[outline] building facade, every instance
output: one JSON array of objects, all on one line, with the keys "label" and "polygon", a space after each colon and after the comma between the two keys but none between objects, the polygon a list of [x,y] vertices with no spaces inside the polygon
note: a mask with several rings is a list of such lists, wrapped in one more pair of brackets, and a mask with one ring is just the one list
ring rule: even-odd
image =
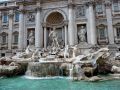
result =
[{"label": "building facade", "polygon": [[0,56],[7,56],[15,53],[19,50],[24,50],[27,46],[29,43],[29,38],[31,31],[33,32],[34,36],[34,44],[36,48],[47,48],[50,42],[49,35],[49,34],[51,30],[55,30],[57,34],[59,42],[60,43],[64,44],[64,46],[69,45],[75,45],[80,43],[79,36],[79,32],[83,30],[84,36],[85,36],[83,40],[89,44],[102,46],[103,45],[117,45],[119,50],[120,38],[120,1],[118,0],[11,0],[13,1],[1,2],[0,5]]}]

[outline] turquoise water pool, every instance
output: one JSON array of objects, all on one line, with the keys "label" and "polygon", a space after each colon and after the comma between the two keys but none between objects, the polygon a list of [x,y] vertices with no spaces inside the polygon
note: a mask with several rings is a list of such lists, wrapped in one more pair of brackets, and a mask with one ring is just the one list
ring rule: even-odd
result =
[{"label": "turquoise water pool", "polygon": [[38,80],[40,79],[36,80],[26,79],[23,77],[17,77],[13,78],[4,78],[0,79],[0,90],[120,90],[120,80],[103,81],[99,82],[86,82],[84,81],[74,82],[68,79],[63,78],[49,79],[44,79],[44,80],[42,79]]}]

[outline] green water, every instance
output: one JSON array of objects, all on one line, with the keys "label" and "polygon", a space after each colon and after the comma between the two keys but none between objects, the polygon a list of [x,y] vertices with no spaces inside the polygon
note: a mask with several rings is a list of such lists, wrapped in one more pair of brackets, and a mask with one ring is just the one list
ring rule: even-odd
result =
[{"label": "green water", "polygon": [[4,78],[0,79],[0,90],[120,90],[120,80],[103,81],[99,82],[86,82],[84,81],[74,82],[67,79],[61,78],[63,79],[48,79],[42,80],[44,79],[38,80],[34,80],[26,79],[23,77],[17,77],[15,78]]}]

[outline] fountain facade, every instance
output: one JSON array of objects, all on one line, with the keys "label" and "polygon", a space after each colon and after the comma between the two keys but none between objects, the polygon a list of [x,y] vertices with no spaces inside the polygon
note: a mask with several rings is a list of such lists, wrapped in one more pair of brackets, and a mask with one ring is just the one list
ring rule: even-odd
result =
[{"label": "fountain facade", "polygon": [[[23,52],[19,52],[14,56],[11,59],[11,61],[13,61],[17,63],[20,62],[24,62],[28,63],[28,65],[26,73],[27,76],[40,77],[44,77],[63,76],[68,76],[71,78],[69,79],[77,80],[86,79],[86,77],[91,77],[95,75],[98,75],[101,69],[101,66],[103,66],[104,68],[103,73],[104,71],[107,72],[120,72],[119,67],[112,66],[110,63],[109,65],[106,63],[107,61],[108,63],[110,54],[109,53],[109,49],[107,48],[100,48],[96,46],[90,45],[85,42],[85,38],[83,38],[81,37],[82,42],[81,42],[77,45],[72,46],[66,45],[66,47],[65,48],[61,48],[58,42],[57,34],[53,31],[50,32],[49,37],[51,40],[52,41],[50,47],[49,45],[47,49],[39,49],[34,47],[34,40],[32,36],[34,34],[30,34],[29,43],[29,44],[25,51]],[[106,66],[111,67],[108,69],[107,67],[107,69],[105,68]],[[104,63],[104,67],[102,63]],[[93,78],[92,79],[93,81]]]}]

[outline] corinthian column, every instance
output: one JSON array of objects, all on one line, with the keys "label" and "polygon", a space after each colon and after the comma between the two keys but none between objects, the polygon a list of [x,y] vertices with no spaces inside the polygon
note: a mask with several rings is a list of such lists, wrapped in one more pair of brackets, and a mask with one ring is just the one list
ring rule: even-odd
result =
[{"label": "corinthian column", "polygon": [[24,8],[22,4],[20,7],[19,23],[19,32],[18,45],[19,50],[23,50],[24,46],[24,9],[22,8]]},{"label": "corinthian column", "polygon": [[76,31],[77,27],[76,29],[75,19],[74,6],[74,5],[72,0],[68,0],[68,5],[69,3],[68,7],[69,5],[68,13],[69,17],[67,18],[69,19],[68,24],[68,33],[69,41],[69,45],[75,45],[76,41],[76,37],[74,36],[78,35],[76,33],[77,29]]},{"label": "corinthian column", "polygon": [[[2,28],[2,12],[0,11],[0,29]],[[0,40],[1,42],[0,42],[0,48],[1,48],[1,44],[2,44],[2,39],[0,35]],[[0,31],[2,31],[0,30]]]},{"label": "corinthian column", "polygon": [[88,13],[87,18],[88,19],[87,26],[88,26],[87,30],[88,28],[87,32],[88,30],[88,35],[89,39],[88,40],[89,44],[95,45],[96,44],[97,44],[96,29],[96,25],[95,18],[94,5],[93,7],[94,3],[95,2],[90,1],[92,2],[88,2],[87,5],[87,15]]},{"label": "corinthian column", "polygon": [[65,22],[64,28],[65,32],[64,30],[65,34],[65,48],[68,44],[68,35],[67,30],[68,32],[67,27],[67,22]]},{"label": "corinthian column", "polygon": [[111,7],[112,9],[111,4],[110,2],[106,2],[105,4],[106,8],[106,14],[108,27],[108,34],[109,42],[110,44],[114,44],[114,35],[112,21],[112,14],[111,9],[112,11]]},{"label": "corinthian column", "polygon": [[14,13],[13,15],[13,10],[10,10],[9,13],[9,28],[8,41],[8,49],[11,50],[12,48],[12,37],[13,25],[13,19]]},{"label": "corinthian column", "polygon": [[36,16],[36,22],[35,35],[35,47],[38,48],[43,48],[43,30],[41,20],[41,9],[40,4],[41,3],[37,2],[37,6],[36,11],[37,11]]},{"label": "corinthian column", "polygon": [[47,27],[45,23],[44,26],[44,49],[47,49]]}]

